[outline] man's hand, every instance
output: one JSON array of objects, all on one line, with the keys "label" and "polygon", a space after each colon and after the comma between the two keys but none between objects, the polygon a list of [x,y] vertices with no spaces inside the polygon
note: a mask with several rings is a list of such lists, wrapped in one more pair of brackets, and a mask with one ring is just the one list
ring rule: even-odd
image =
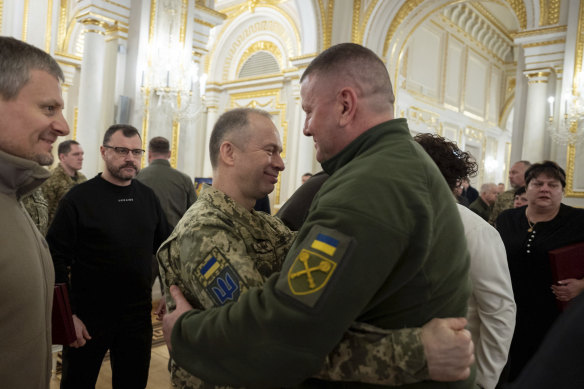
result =
[{"label": "man's hand", "polygon": [[171,336],[174,325],[177,319],[184,313],[192,309],[192,307],[184,297],[181,291],[175,284],[170,287],[170,292],[172,297],[176,304],[176,307],[174,311],[170,313],[166,313],[163,318],[163,332],[165,341],[170,352],[171,349]]},{"label": "man's hand", "polygon": [[584,280],[576,279],[566,279],[564,280],[558,281],[558,285],[552,285],[551,288],[554,294],[558,300],[566,302],[572,300],[581,293],[584,289]]},{"label": "man's hand", "polygon": [[437,381],[456,381],[468,378],[470,374],[470,367],[474,362],[474,345],[472,341],[470,332],[465,329],[468,320],[462,318],[449,318],[445,319],[433,319],[422,327],[422,332],[421,336],[428,365],[429,374],[431,379]]},{"label": "man's hand", "polygon": [[157,318],[157,320],[162,321],[164,316],[166,312],[166,305],[165,298],[166,297],[162,296],[158,303],[157,309],[155,313]]},{"label": "man's hand", "polygon": [[77,339],[69,345],[70,347],[77,348],[81,347],[85,345],[87,340],[92,339],[88,332],[83,322],[76,315],[72,315],[76,336]]}]

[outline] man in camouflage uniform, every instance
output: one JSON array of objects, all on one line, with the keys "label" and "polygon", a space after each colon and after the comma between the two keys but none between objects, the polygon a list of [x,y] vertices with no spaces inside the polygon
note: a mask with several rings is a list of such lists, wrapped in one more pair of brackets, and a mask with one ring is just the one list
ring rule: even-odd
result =
[{"label": "man in camouflage uniform", "polygon": [[72,187],[88,180],[80,171],[82,167],[84,151],[78,142],[74,140],[67,140],[60,143],[58,147],[58,156],[60,161],[56,167],[52,170],[50,178],[41,186],[43,194],[48,204],[48,225],[52,222],[60,200]]},{"label": "man in camouflage uniform", "polygon": [[[174,301],[170,298],[169,287],[176,284],[193,307],[203,310],[237,300],[249,288],[262,286],[271,274],[279,270],[295,236],[279,219],[253,209],[256,200],[270,193],[284,164],[280,157],[281,145],[278,133],[268,114],[262,111],[250,109],[236,109],[221,116],[213,130],[210,142],[210,155],[214,171],[213,186],[204,186],[197,202],[188,210],[166,242],[162,244],[157,254],[170,312],[175,309]],[[423,329],[419,328],[387,331],[363,324],[355,324],[345,335],[342,342],[328,356],[318,377],[330,380],[346,380],[376,383],[397,384],[420,381],[429,377],[424,354],[424,346],[433,329],[440,327],[444,322],[433,321]],[[172,384],[180,388],[216,388],[213,384],[205,383],[171,361]],[[426,350],[430,360],[432,351]]]},{"label": "man in camouflage uniform", "polygon": [[522,160],[515,163],[511,168],[509,172],[509,180],[511,187],[510,189],[498,195],[488,220],[491,225],[494,225],[499,214],[503,211],[507,209],[513,208],[513,204],[516,190],[525,185],[524,173],[531,164],[529,161]]},{"label": "man in camouflage uniform", "polygon": [[48,207],[48,203],[44,197],[41,187],[37,187],[35,190],[26,195],[21,198],[21,203],[43,236],[45,236],[48,230],[49,220]]}]

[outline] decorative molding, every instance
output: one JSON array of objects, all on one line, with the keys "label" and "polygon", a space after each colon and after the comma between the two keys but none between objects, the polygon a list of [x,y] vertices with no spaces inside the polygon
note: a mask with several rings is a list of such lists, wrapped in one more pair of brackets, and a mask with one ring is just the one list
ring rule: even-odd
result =
[{"label": "decorative molding", "polygon": [[559,23],[560,9],[561,0],[539,0],[539,9],[540,13],[539,18],[539,26],[553,25]]},{"label": "decorative molding", "polygon": [[473,2],[473,7],[486,19],[495,27],[499,30],[499,32],[505,36],[508,40],[512,40],[509,32],[505,26],[501,24],[501,23],[492,13],[479,2]]},{"label": "decorative molding", "polygon": [[576,158],[576,146],[570,144],[567,148],[567,172],[566,181],[565,196],[568,197],[580,198],[584,198],[584,191],[576,191],[574,187],[575,164]]},{"label": "decorative molding", "polygon": [[565,39],[557,39],[559,40],[546,41],[540,42],[528,43],[521,45],[525,48],[538,47],[552,45],[559,44],[563,44],[567,43]]},{"label": "decorative molding", "polygon": [[77,140],[78,121],[78,112],[79,108],[75,106],[74,111],[73,130],[72,138],[73,140]]},{"label": "decorative molding", "polygon": [[50,54],[50,48],[52,33],[51,28],[52,30],[52,17],[53,13],[52,11],[53,5],[53,1],[51,0],[47,0],[47,17],[46,22],[45,43],[45,51]]},{"label": "decorative molding", "polygon": [[[181,13],[181,21],[179,37],[179,41],[183,44],[185,43],[186,35],[187,22],[188,8],[188,0],[182,0]],[[175,160],[175,166],[176,164],[176,158]]]},{"label": "decorative molding", "polygon": [[221,19],[225,20],[228,16],[226,14],[207,7],[203,5],[196,3],[195,5],[195,9],[206,13],[214,16]]},{"label": "decorative molding", "polygon": [[266,51],[273,55],[276,59],[281,69],[284,67],[282,54],[277,45],[272,42],[268,41],[257,41],[247,48],[245,52],[241,56],[237,65],[235,75],[239,75],[241,69],[245,62],[254,54],[261,51]]},{"label": "decorative molding", "polygon": [[506,0],[513,10],[519,22],[520,28],[520,29],[524,30],[527,26],[527,14],[525,5],[523,0]]},{"label": "decorative molding", "polygon": [[3,13],[3,8],[4,4],[3,0],[0,0],[0,31],[2,31],[2,27]]},{"label": "decorative molding", "polygon": [[514,39],[531,37],[541,35],[552,34],[565,33],[567,30],[567,26],[559,26],[553,27],[543,28],[515,33],[512,33],[511,36]]},{"label": "decorative molding", "polygon": [[23,18],[22,29],[22,41],[27,41],[28,18],[29,8],[29,0],[24,0]]},{"label": "decorative molding", "polygon": [[360,30],[359,26],[361,25],[360,16],[361,18],[361,0],[353,0],[353,6],[352,25],[351,42],[356,43],[361,43],[361,37]]},{"label": "decorative molding", "polygon": [[578,25],[577,32],[577,37],[575,51],[575,57],[573,77],[572,86],[572,93],[574,96],[578,93],[577,90],[577,75],[582,72],[582,64],[584,52],[584,0],[580,0],[579,13]]},{"label": "decorative molding", "polygon": [[364,43],[364,38],[365,30],[370,24],[371,16],[373,12],[379,1],[380,0],[372,0],[367,7],[363,21],[361,24],[361,28],[359,33],[360,35],[360,43]]},{"label": "decorative molding", "polygon": [[391,22],[388,30],[386,34],[383,50],[383,58],[386,58],[389,47],[389,44],[394,35],[397,30],[402,24],[409,14],[422,3],[425,1],[423,0],[409,0],[404,2],[404,4],[400,8]]},{"label": "decorative molding", "polygon": [[[227,55],[224,59],[221,80],[225,81],[229,79],[229,72],[235,55],[239,50],[242,44],[252,36],[260,33],[264,31],[268,31],[274,33],[285,44],[288,38],[285,27],[275,20],[262,20],[250,25],[233,40],[231,42]],[[290,44],[287,49],[291,52],[292,48]],[[208,74],[210,69],[205,69]],[[284,67],[285,63],[281,65]]]}]

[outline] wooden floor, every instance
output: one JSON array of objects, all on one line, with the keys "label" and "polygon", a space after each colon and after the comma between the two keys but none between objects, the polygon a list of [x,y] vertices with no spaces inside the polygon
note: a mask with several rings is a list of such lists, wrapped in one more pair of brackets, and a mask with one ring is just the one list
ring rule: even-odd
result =
[{"label": "wooden floor", "polygon": [[[169,356],[167,346],[163,344],[154,347],[152,350],[148,383],[146,389],[169,389],[173,388],[170,382],[170,376],[167,368]],[[110,368],[109,360],[103,362],[95,389],[111,389],[111,368]],[[50,389],[58,389],[60,382],[60,375],[53,375],[51,382]]]}]

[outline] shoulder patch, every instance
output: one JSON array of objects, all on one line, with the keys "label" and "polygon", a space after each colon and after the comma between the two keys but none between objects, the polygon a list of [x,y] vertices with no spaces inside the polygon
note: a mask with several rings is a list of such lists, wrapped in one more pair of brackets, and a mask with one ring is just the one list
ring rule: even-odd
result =
[{"label": "shoulder patch", "polygon": [[247,290],[247,287],[235,269],[219,249],[214,247],[207,255],[202,263],[197,266],[195,270],[195,276],[197,280],[216,305],[221,306],[228,302],[238,300],[243,290]]},{"label": "shoulder patch", "polygon": [[311,229],[306,237],[298,247],[298,253],[291,264],[285,264],[280,277],[277,282],[276,289],[290,296],[311,308],[315,306],[329,283],[334,277],[341,261],[349,250],[354,239],[337,231],[316,225]]}]

